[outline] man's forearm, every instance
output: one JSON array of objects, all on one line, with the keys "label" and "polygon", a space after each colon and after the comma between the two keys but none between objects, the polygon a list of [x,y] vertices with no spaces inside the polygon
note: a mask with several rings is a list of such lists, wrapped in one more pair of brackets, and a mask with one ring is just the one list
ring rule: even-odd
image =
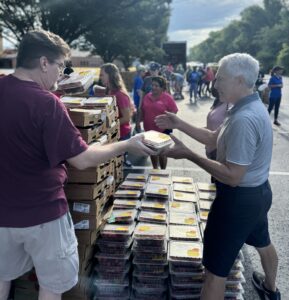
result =
[{"label": "man's forearm", "polygon": [[68,162],[72,165],[78,169],[83,170],[90,167],[94,167],[102,163],[104,163],[111,159],[111,158],[122,154],[126,151],[127,151],[127,141],[122,141],[113,144],[103,145],[104,146],[98,145],[90,145],[87,150],[83,152],[74,158],[69,159]]},{"label": "man's forearm", "polygon": [[216,161],[208,159],[197,154],[187,149],[185,156],[187,156],[185,158],[193,162],[206,171],[219,181],[226,184],[233,186],[235,186],[238,184],[234,181],[234,177],[231,171],[226,165]]},{"label": "man's forearm", "polygon": [[180,126],[178,126],[178,129],[191,137],[201,143],[207,145],[216,145],[216,138],[213,131],[211,131],[205,128],[200,128],[193,126],[182,120],[180,122]]}]

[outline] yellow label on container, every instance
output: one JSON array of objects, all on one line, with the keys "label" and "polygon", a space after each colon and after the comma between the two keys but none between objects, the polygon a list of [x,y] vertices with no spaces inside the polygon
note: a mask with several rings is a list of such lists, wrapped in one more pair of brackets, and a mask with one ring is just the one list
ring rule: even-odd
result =
[{"label": "yellow label on container", "polygon": [[136,195],[136,192],[132,191],[127,191],[127,194],[132,195]]},{"label": "yellow label on container", "polygon": [[201,216],[207,218],[209,213],[208,211],[202,211],[201,214]]},{"label": "yellow label on container", "polygon": [[175,196],[178,197],[183,197],[185,195],[183,193],[179,192],[175,192]]},{"label": "yellow label on container", "polygon": [[200,255],[200,250],[197,248],[194,248],[187,250],[187,255],[190,257],[199,257]]},{"label": "yellow label on container", "polygon": [[132,185],[132,186],[137,187],[142,187],[142,185],[137,183],[133,184]]},{"label": "yellow label on container", "polygon": [[171,207],[175,208],[179,208],[180,206],[180,204],[175,202],[173,203],[172,203]]},{"label": "yellow label on container", "polygon": [[138,176],[135,178],[140,179],[145,179],[145,177],[143,176]]},{"label": "yellow label on container", "polygon": [[155,203],[154,206],[156,208],[164,208],[164,205],[159,203]]},{"label": "yellow label on container", "polygon": [[162,215],[156,215],[152,218],[154,219],[159,220],[164,220],[164,216]]},{"label": "yellow label on container", "polygon": [[125,202],[129,205],[135,205],[137,203],[133,201],[127,201],[129,202]]},{"label": "yellow label on container", "polygon": [[128,212],[126,212],[119,215],[122,217],[131,217],[132,215],[132,213]]},{"label": "yellow label on container", "polygon": [[167,189],[163,188],[161,189],[159,189],[158,192],[159,194],[166,195],[167,193]]},{"label": "yellow label on container", "polygon": [[152,228],[150,226],[146,226],[144,225],[145,226],[141,226],[137,229],[140,231],[144,231],[142,232],[147,231],[148,231]]},{"label": "yellow label on container", "polygon": [[151,177],[152,181],[156,181],[162,179],[160,177],[156,176],[152,176],[152,179]]},{"label": "yellow label on container", "polygon": [[170,138],[168,135],[160,133],[158,137],[161,139],[165,140],[169,140]]},{"label": "yellow label on container", "polygon": [[186,233],[186,237],[192,238],[196,238],[197,236],[197,232],[194,230],[190,230],[192,231],[187,231]]},{"label": "yellow label on container", "polygon": [[118,227],[114,229],[117,231],[127,231],[128,229],[128,227]]},{"label": "yellow label on container", "polygon": [[195,223],[195,219],[193,218],[185,218],[184,222],[185,220],[185,224],[191,225]]}]

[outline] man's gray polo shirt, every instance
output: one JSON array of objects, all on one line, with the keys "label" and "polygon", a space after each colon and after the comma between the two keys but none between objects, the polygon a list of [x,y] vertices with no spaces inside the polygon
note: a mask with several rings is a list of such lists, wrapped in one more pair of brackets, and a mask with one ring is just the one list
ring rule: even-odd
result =
[{"label": "man's gray polo shirt", "polygon": [[225,120],[220,131],[217,142],[217,161],[224,163],[225,161],[239,165],[248,166],[246,172],[239,185],[243,187],[252,187],[261,185],[269,178],[269,170],[271,162],[273,141],[273,136],[271,123],[268,112],[258,96],[257,92],[238,101],[228,113],[228,116]]}]

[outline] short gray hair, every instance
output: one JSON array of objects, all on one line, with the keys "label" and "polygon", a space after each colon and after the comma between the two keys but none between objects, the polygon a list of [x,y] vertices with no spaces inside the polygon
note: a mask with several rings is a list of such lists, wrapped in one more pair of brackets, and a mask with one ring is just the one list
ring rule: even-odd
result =
[{"label": "short gray hair", "polygon": [[246,53],[234,53],[223,57],[219,62],[219,67],[221,67],[225,69],[228,74],[233,76],[234,77],[241,76],[244,78],[246,85],[250,88],[254,87],[256,81],[258,77],[259,71],[259,62],[254,58],[250,55]]}]

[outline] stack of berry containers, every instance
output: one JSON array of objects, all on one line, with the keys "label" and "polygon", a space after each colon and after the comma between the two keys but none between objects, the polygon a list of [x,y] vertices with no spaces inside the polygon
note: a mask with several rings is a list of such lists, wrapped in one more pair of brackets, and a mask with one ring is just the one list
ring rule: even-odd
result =
[{"label": "stack of berry containers", "polygon": [[167,225],[155,224],[140,222],[137,226],[134,233],[133,254],[133,271],[132,294],[132,299],[145,300],[154,299],[158,300],[167,299],[168,268],[167,255]]}]

